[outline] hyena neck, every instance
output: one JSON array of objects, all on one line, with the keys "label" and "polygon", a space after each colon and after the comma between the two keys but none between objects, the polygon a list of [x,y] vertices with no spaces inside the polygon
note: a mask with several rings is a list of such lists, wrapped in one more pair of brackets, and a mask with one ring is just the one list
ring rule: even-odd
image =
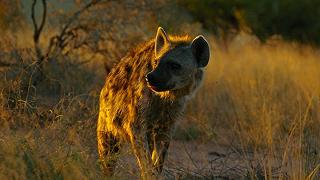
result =
[{"label": "hyena neck", "polygon": [[150,109],[152,113],[150,115],[155,117],[152,119],[156,119],[159,121],[166,121],[174,123],[175,120],[179,118],[182,114],[185,108],[185,104],[186,98],[183,97],[175,99],[164,99],[157,95],[153,94],[152,93],[151,101],[149,104]]},{"label": "hyena neck", "polygon": [[194,97],[196,93],[201,86],[203,81],[204,76],[203,73],[204,75],[203,69],[197,69],[194,75],[194,81],[193,81],[191,86],[189,88],[189,93],[185,96],[186,100],[188,100]]},{"label": "hyena neck", "polygon": [[180,89],[176,89],[174,90],[156,93],[159,96],[164,99],[171,101],[184,102],[192,98],[194,98],[193,97],[201,85],[203,80],[203,70],[201,69],[197,69],[194,73],[192,81],[186,86]]}]

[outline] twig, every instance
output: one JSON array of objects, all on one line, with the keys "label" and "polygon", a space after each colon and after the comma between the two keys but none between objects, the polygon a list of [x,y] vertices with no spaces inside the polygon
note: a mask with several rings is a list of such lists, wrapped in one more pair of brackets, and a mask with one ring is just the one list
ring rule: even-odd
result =
[{"label": "twig", "polygon": [[42,66],[42,62],[43,62],[45,58],[42,53],[41,49],[39,45],[39,40],[41,36],[46,20],[47,12],[47,5],[46,0],[41,0],[43,7],[42,18],[40,24],[40,26],[38,26],[37,21],[35,15],[35,7],[37,3],[37,0],[33,0],[31,12],[31,17],[34,28],[34,34],[33,36],[34,46],[36,54],[36,62],[35,60],[36,65],[36,69],[34,73],[34,79],[33,79],[31,84],[34,86],[43,79]]},{"label": "twig", "polygon": [[42,18],[39,28],[35,17],[35,7],[37,3],[37,0],[33,0],[32,7],[31,16],[34,28],[34,40],[37,44],[38,43],[41,33],[44,27],[46,21],[47,7],[46,0],[42,0],[43,9]]},{"label": "twig", "polygon": [[40,64],[43,59],[43,56],[40,49],[39,44],[39,40],[43,29],[46,21],[47,11],[47,5],[46,0],[43,0],[41,1],[43,6],[42,18],[41,21],[40,26],[38,26],[37,21],[35,15],[35,7],[37,3],[37,0],[33,0],[31,12],[31,17],[34,28],[34,33],[33,38],[37,55],[37,62],[38,60]]},{"label": "twig", "polygon": [[190,153],[188,151],[186,147],[184,141],[183,144],[185,151],[188,156],[188,158],[189,158],[196,169],[199,169],[197,165],[192,158]]},{"label": "twig", "polygon": [[0,61],[0,67],[7,67],[16,66],[18,65],[14,63],[10,63],[2,62]]},{"label": "twig", "polygon": [[81,9],[75,13],[74,14],[69,20],[63,28],[61,32],[60,37],[64,36],[64,35],[67,31],[67,30],[72,23],[85,11],[94,5],[99,4],[97,3],[101,2],[101,0],[93,0],[90,2]]},{"label": "twig", "polygon": [[74,38],[75,36],[74,32],[80,29],[84,29],[87,28],[81,25],[78,26],[70,29],[70,27],[79,17],[79,16],[93,6],[98,4],[99,3],[103,1],[101,0],[92,0],[82,8],[76,12],[71,16],[67,22],[62,28],[61,32],[54,36],[50,38],[49,46],[45,55],[48,58],[50,54],[56,46],[63,50],[68,44],[70,40]]}]

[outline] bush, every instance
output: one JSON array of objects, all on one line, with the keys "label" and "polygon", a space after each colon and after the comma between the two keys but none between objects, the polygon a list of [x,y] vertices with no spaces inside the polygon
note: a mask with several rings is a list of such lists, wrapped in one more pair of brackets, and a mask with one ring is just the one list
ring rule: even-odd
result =
[{"label": "bush", "polygon": [[231,29],[241,30],[244,25],[253,31],[251,32],[255,34],[261,39],[264,40],[273,35],[281,35],[284,39],[316,44],[320,44],[320,22],[317,20],[320,15],[320,1],[314,0],[303,1],[297,0],[282,0],[276,1],[262,0],[258,1],[244,0],[230,0],[226,1],[220,0],[202,0],[204,1],[188,0],[184,1],[178,0],[181,5],[185,7],[201,22],[208,28],[216,32],[219,28],[223,31],[228,31]]}]

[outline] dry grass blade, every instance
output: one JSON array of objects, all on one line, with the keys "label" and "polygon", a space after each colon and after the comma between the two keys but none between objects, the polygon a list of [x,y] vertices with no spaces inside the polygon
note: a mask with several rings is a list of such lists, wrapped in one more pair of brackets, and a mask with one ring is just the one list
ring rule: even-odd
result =
[{"label": "dry grass blade", "polygon": [[318,164],[310,173],[306,178],[306,180],[311,180],[315,179],[316,174],[319,172],[320,164]]}]

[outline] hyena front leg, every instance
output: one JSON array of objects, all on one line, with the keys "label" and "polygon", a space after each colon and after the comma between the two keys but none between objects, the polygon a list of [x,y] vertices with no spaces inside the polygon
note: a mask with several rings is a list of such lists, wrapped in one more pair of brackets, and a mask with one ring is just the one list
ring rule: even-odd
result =
[{"label": "hyena front leg", "polygon": [[152,167],[151,155],[149,150],[148,143],[146,135],[142,135],[145,133],[139,133],[137,134],[133,133],[130,140],[133,152],[137,160],[138,165],[140,169],[141,179],[156,179],[155,174]]},{"label": "hyena front leg", "polygon": [[170,144],[171,136],[171,129],[169,127],[158,129],[152,133],[153,139],[152,159],[152,160],[154,168],[158,173],[159,174],[161,174],[163,167],[164,161],[166,157],[168,149]]},{"label": "hyena front leg", "polygon": [[120,150],[120,144],[119,140],[110,133],[109,132],[101,131],[97,131],[98,149],[99,156],[103,172],[107,175],[111,175],[113,174],[117,158],[118,158],[117,154]]}]

